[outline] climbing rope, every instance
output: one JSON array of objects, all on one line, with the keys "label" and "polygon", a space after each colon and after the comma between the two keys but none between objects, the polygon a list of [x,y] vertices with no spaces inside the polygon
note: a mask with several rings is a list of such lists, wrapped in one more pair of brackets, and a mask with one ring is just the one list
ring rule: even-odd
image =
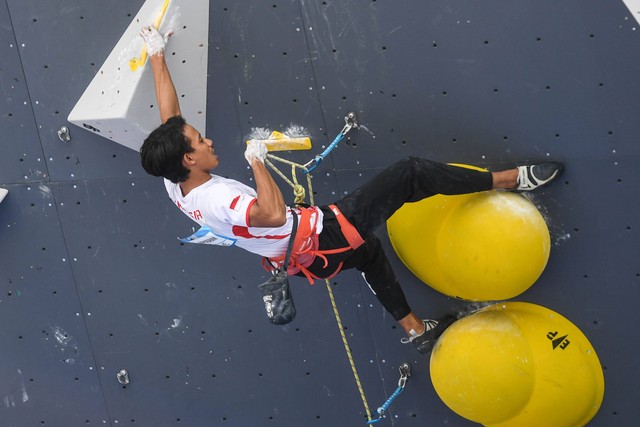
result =
[{"label": "climbing rope", "polygon": [[[330,299],[334,314],[351,369],[364,406],[368,422],[372,421],[371,413],[368,404],[354,361],[344,330],[331,286],[329,280],[325,279],[326,286]],[[305,199],[305,188],[297,182],[296,169],[301,169],[304,173],[308,169],[304,166],[276,156],[268,153],[267,157],[280,162],[291,166],[292,170],[292,180],[285,176],[270,160],[266,159],[265,163],[279,175],[289,185],[293,188],[296,205],[303,204]],[[310,205],[314,205],[313,193],[311,175],[306,172],[307,182],[307,186]]]},{"label": "climbing rope", "polygon": [[[268,154],[265,163],[279,175],[286,183],[292,187],[295,198],[293,202],[297,205],[303,204],[306,197],[305,188],[297,182],[296,168],[303,170],[305,169],[303,165],[298,164],[271,154]],[[270,158],[291,166],[292,181],[274,165],[269,159]],[[307,174],[307,184],[310,190],[310,203],[313,204],[313,195],[311,191],[311,177]]]},{"label": "climbing rope", "polygon": [[357,370],[352,355],[342,324],[329,280],[325,278],[326,287],[328,291],[340,334],[342,338],[343,343],[356,383],[358,389],[364,406],[368,421],[371,422],[371,414]]}]

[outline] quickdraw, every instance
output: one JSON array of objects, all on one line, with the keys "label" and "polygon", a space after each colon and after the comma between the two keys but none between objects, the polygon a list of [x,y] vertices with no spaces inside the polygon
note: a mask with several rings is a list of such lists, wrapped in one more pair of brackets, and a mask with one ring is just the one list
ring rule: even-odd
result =
[{"label": "quickdraw", "polygon": [[333,141],[322,153],[317,155],[310,161],[303,166],[303,172],[305,175],[309,173],[319,166],[324,159],[342,140],[347,133],[353,128],[357,128],[358,126],[356,116],[354,112],[350,112],[344,117],[345,125],[341,131],[336,137]]},{"label": "quickdraw", "polygon": [[400,377],[397,388],[395,391],[384,404],[377,409],[378,418],[372,419],[366,422],[369,424],[373,424],[378,422],[385,418],[385,412],[391,404],[401,393],[404,389],[406,385],[408,379],[411,375],[411,367],[409,363],[404,363],[399,367]]}]

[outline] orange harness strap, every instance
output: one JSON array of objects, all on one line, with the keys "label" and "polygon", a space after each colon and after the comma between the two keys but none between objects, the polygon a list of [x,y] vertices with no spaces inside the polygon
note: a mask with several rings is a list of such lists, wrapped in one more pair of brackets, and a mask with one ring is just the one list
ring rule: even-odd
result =
[{"label": "orange harness strap", "polygon": [[341,229],[342,233],[349,244],[351,249],[356,249],[364,243],[364,241],[357,230],[348,220],[342,213],[335,205],[329,205],[329,207],[332,211],[336,217]]},{"label": "orange harness strap", "polygon": [[[329,205],[329,207],[336,217],[342,233],[349,244],[350,245],[342,248],[322,250],[318,250],[318,236],[314,235],[315,231],[315,226],[310,226],[311,214],[311,210],[306,208],[300,208],[300,218],[298,230],[294,238],[293,253],[290,260],[289,269],[294,274],[299,271],[303,273],[310,283],[314,285],[314,279],[321,279],[306,268],[310,265],[316,257],[321,257],[324,261],[324,268],[328,267],[328,261],[325,255],[335,254],[356,249],[364,243],[364,241],[356,229],[341,212],[335,205]],[[344,264],[340,262],[337,268],[327,279],[332,278],[338,274]],[[273,270],[273,266],[265,259],[263,259],[263,266],[268,270]],[[278,263],[283,263],[284,257],[270,259]],[[297,259],[302,256],[305,265],[301,264]]]}]

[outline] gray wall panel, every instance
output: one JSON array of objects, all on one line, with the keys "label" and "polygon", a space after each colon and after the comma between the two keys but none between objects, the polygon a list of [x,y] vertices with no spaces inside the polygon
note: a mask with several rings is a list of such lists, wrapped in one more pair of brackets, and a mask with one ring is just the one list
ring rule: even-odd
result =
[{"label": "gray wall panel", "polygon": [[33,113],[33,108],[25,78],[18,47],[15,36],[12,30],[12,22],[5,3],[0,6],[0,56],[2,60],[0,67],[0,87],[4,95],[0,107],[0,138],[3,147],[0,159],[0,181],[4,183],[16,183],[45,180],[49,178],[46,164],[39,141]]},{"label": "gray wall panel", "polygon": [[[161,180],[144,175],[137,153],[72,125],[68,144],[56,137],[68,114],[144,1],[7,1],[0,5],[0,84],[6,96],[0,107],[0,185],[11,191],[0,207],[0,319],[5,326],[0,332],[0,372],[6,380],[0,388],[0,417],[6,425],[208,426],[213,425],[357,425],[364,422],[364,408],[349,365],[324,283],[309,286],[303,278],[291,278],[298,315],[293,324],[279,328],[268,324],[256,285],[268,278],[256,256],[238,250],[180,244],[175,237],[188,235],[194,225],[167,200]],[[566,162],[566,172],[560,182],[531,196],[549,224],[553,244],[548,266],[536,284],[515,299],[544,305],[568,318],[585,333],[597,351],[604,368],[606,385],[604,405],[589,426],[634,425],[640,416],[636,402],[640,393],[632,346],[640,337],[635,326],[640,320],[633,305],[640,287],[638,220],[638,112],[640,95],[637,23],[621,1],[439,1],[431,2],[275,0],[269,3],[224,0],[210,5],[207,136],[213,138],[222,161],[217,173],[253,184],[243,153],[244,141],[254,127],[283,130],[292,125],[302,126],[312,135],[313,150],[282,155],[303,163],[325,147],[341,129],[346,112],[356,111],[362,125],[313,173],[316,203],[328,203],[354,190],[382,168],[409,154],[474,164],[497,170],[525,161],[556,158]],[[396,390],[399,363],[411,362],[414,374],[402,395],[390,406],[386,423],[397,427],[427,425],[475,426],[452,412],[441,401],[430,383],[428,359],[398,342],[404,333],[380,305],[355,270],[330,280],[342,322],[371,412]],[[425,317],[466,310],[467,304],[440,294],[415,278],[395,255],[383,226],[377,233],[417,314]],[[123,387],[115,378],[119,369],[128,369],[131,383]],[[290,188],[277,177],[287,201],[293,200]]]},{"label": "gray wall panel", "polygon": [[[130,174],[144,174],[139,165],[139,157],[135,152],[68,123],[66,118],[143,3],[139,0],[133,2],[120,0],[80,2],[71,0],[22,2],[9,0],[8,4],[21,59],[24,68],[42,147],[45,153],[51,178],[57,181],[108,177],[125,178]],[[70,129],[72,140],[66,143],[59,140],[57,132],[64,125]]]},{"label": "gray wall panel", "polygon": [[[252,133],[252,127],[283,131],[292,125],[302,126],[310,134],[315,149],[321,144],[326,143],[326,138],[323,134],[324,122],[320,110],[318,94],[308,49],[304,24],[300,16],[300,6],[297,1],[288,0],[254,4],[249,7],[239,2],[226,1],[212,5],[211,29],[214,37],[211,48],[213,55],[210,72],[212,76],[209,101],[213,112],[208,123],[215,132],[223,132],[224,144],[233,146],[233,150],[222,149],[224,154],[231,153],[225,158],[235,167],[244,168],[244,159],[238,155],[241,151],[246,137]],[[234,110],[237,117],[237,124],[231,123],[235,133],[229,135],[225,129],[229,112],[220,112],[221,108]],[[341,119],[338,123],[328,123],[330,134],[338,132],[344,124]],[[302,162],[309,160],[308,153],[293,153],[292,159]],[[218,92],[223,98],[217,98]]]},{"label": "gray wall panel", "polygon": [[86,330],[84,309],[75,288],[72,270],[73,259],[68,255],[59,222],[56,205],[50,187],[42,184],[37,186],[19,185],[8,186],[10,193],[2,203],[0,214],[2,266],[0,270],[0,321],[4,326],[0,333],[1,375],[5,379],[0,387],[0,415],[3,424],[8,426],[81,424],[88,420],[96,424],[109,419],[103,399],[92,347]]},{"label": "gray wall panel", "polygon": [[[308,419],[315,423],[326,422],[332,407],[349,405],[338,412],[342,418],[350,406],[349,399],[358,397],[340,379],[351,374],[346,360],[337,359],[330,370],[337,375],[325,376],[320,366],[343,350],[323,285],[309,287],[303,279],[292,279],[299,314],[295,326],[278,328],[268,324],[256,285],[268,278],[253,255],[236,251],[226,251],[216,247],[182,246],[174,239],[181,229],[187,235],[189,222],[164,196],[159,179],[125,181],[94,181],[59,184],[56,190],[60,219],[73,263],[75,280],[87,314],[86,320],[105,395],[114,421],[142,420],[150,425],[169,425],[177,419],[190,420],[188,425],[206,425],[204,420],[225,419],[240,424],[262,420]],[[318,407],[312,415],[305,403],[310,396],[301,393],[299,403],[289,397],[283,400],[292,382],[312,396]],[[123,388],[114,375],[123,368],[130,372],[131,384]],[[248,392],[250,405],[231,403],[245,400]],[[143,226],[134,217],[145,221]]]},{"label": "gray wall panel", "polygon": [[[415,2],[398,12],[397,7],[388,2],[354,3],[325,2],[308,8],[309,20],[320,35],[313,39],[318,58],[314,66],[319,83],[328,89],[320,93],[323,107],[330,111],[337,111],[345,100],[352,105],[367,104],[361,120],[375,135],[362,134],[357,150],[340,154],[337,167],[354,167],[359,160],[369,166],[380,167],[408,152],[445,160],[474,161],[485,158],[491,161],[512,162],[521,158],[540,158],[550,154],[561,159],[570,154],[573,146],[596,137],[595,151],[608,134],[637,109],[637,83],[618,78],[622,68],[630,71],[638,68],[637,54],[627,42],[633,31],[619,31],[626,10],[621,3],[606,14],[598,4],[544,2],[533,4],[522,2],[487,7],[486,3],[441,2],[431,3]],[[362,36],[364,27],[368,29],[367,37]]]}]

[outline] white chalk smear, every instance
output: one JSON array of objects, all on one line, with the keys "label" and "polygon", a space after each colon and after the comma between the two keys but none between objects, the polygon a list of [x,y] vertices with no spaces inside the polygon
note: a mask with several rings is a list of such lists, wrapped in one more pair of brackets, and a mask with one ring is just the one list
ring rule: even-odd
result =
[{"label": "white chalk smear", "polygon": [[[179,6],[176,6],[172,12],[170,9],[172,5],[170,4],[169,8],[162,23],[161,22],[159,33],[163,34],[169,31],[175,31],[178,29],[180,22],[181,14]],[[171,17],[168,16],[169,12],[171,12]]]},{"label": "white chalk smear", "polygon": [[286,135],[290,137],[306,137],[310,136],[310,133],[302,126],[292,124],[282,132]]},{"label": "white chalk smear", "polygon": [[[292,124],[280,132],[289,137],[306,137],[310,136],[310,132],[304,127],[296,124]],[[250,134],[245,138],[248,140],[264,140],[269,139],[272,133],[271,129],[263,127],[253,127]]]},{"label": "white chalk smear", "polygon": [[569,233],[565,233],[555,237],[554,241],[554,245],[557,246],[558,246],[562,243],[569,240],[571,238],[571,234]]},{"label": "white chalk smear", "polygon": [[72,337],[67,334],[61,327],[56,326],[52,328],[52,331],[56,339],[61,345],[66,346],[67,346],[72,339]]},{"label": "white chalk smear", "polygon": [[358,127],[360,129],[362,129],[369,133],[374,139],[376,138],[375,134],[369,129],[365,126],[361,124],[359,124]]},{"label": "white chalk smear", "polygon": [[29,397],[24,384],[22,384],[22,402],[25,403],[29,400]]},{"label": "white chalk smear", "polygon": [[178,328],[181,324],[182,322],[182,318],[180,315],[180,317],[173,319],[173,324],[171,326],[172,329]]},{"label": "white chalk smear", "polygon": [[5,406],[8,408],[17,406],[15,405],[15,401],[13,397],[13,396],[5,396],[4,399]]},{"label": "white chalk smear", "polygon": [[40,184],[38,187],[39,189],[45,196],[50,197],[51,195],[51,189],[45,185],[44,184]]},{"label": "white chalk smear", "polygon": [[271,132],[268,128],[254,127],[253,127],[249,136],[245,139],[250,140],[261,140],[268,139],[271,133]]},{"label": "white chalk smear", "polygon": [[143,316],[142,314],[139,314],[137,315],[141,322],[144,326],[147,326],[148,324],[146,320]]}]

